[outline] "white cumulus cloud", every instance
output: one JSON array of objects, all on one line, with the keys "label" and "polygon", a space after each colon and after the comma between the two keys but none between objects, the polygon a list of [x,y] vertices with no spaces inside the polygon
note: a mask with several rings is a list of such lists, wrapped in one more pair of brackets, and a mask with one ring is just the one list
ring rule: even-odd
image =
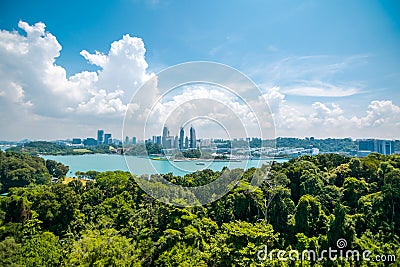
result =
[{"label": "white cumulus cloud", "polygon": [[29,121],[34,119],[40,126],[54,124],[57,118],[68,118],[69,122],[76,127],[92,116],[91,120],[100,120],[98,116],[114,117],[122,119],[130,98],[143,82],[150,78],[152,74],[147,72],[148,65],[145,59],[146,50],[142,39],[126,35],[112,43],[109,51],[105,54],[98,52],[91,54],[85,50],[80,53],[89,63],[99,66],[100,70],[96,72],[84,71],[67,77],[66,70],[61,66],[56,64],[56,60],[60,55],[62,47],[55,36],[46,31],[46,24],[39,22],[33,25],[20,21],[17,26],[26,33],[24,34],[14,31],[0,30],[0,106],[1,121],[11,128],[16,122],[27,125]]},{"label": "white cumulus cloud", "polygon": [[306,136],[329,137],[375,137],[395,139],[400,135],[400,107],[389,100],[372,100],[366,109],[365,115],[357,116],[352,115],[351,110],[347,110],[336,103],[331,103],[313,102],[311,106],[299,105],[287,102],[285,94],[281,92],[279,87],[273,87],[265,91],[264,95],[271,108],[273,113],[278,136]]}]

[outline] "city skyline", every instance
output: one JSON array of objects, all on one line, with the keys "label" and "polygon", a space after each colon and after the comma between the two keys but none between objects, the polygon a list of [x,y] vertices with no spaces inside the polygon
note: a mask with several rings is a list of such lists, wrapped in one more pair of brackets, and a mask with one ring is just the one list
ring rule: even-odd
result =
[{"label": "city skyline", "polygon": [[[102,129],[97,129],[97,136],[89,136],[81,137],[75,136],[64,139],[44,140],[41,139],[37,140],[33,140],[25,139],[16,141],[14,140],[0,140],[1,141],[9,142],[40,141],[48,141],[52,142],[57,141],[71,141],[73,145],[75,140],[80,142],[75,144],[83,144],[84,140],[96,141],[96,144],[100,144],[126,143],[133,144],[150,142],[161,145],[170,137],[175,143],[173,148],[196,148],[197,141],[211,140],[215,141],[216,140],[246,141],[247,142],[257,140],[272,140],[270,139],[263,139],[257,136],[232,138],[228,139],[217,137],[206,138],[202,137],[197,137],[195,133],[195,129],[192,124],[189,129],[189,136],[185,135],[185,127],[180,127],[179,135],[171,135],[168,126],[163,126],[163,135],[156,135],[148,136],[143,139],[138,139],[136,135],[127,135],[114,138],[112,133],[107,133]],[[292,137],[276,137],[275,140],[283,138],[306,140],[312,140],[347,139],[358,142],[360,145],[360,150],[375,151],[380,153],[387,150],[393,152],[395,147],[383,148],[388,145],[385,142],[399,141],[400,139],[388,139],[366,138],[353,138],[349,137],[343,138],[316,138],[312,136],[302,138]],[[190,140],[196,140],[194,145],[190,145]],[[105,140],[110,140],[106,143]]]},{"label": "city skyline", "polygon": [[[399,154],[398,146],[399,140],[365,139],[358,139],[354,140],[347,138],[334,140],[336,145],[329,144],[328,146],[334,151],[326,150],[320,151],[318,143],[331,140],[329,139],[316,139],[313,137],[308,137],[304,139],[292,138],[286,138],[285,145],[278,145],[282,138],[276,138],[274,142],[255,137],[224,139],[213,138],[209,139],[196,138],[195,130],[192,125],[189,130],[189,136],[185,135],[184,128],[180,127],[179,138],[177,135],[171,136],[168,127],[164,125],[163,130],[163,135],[150,138],[143,140],[139,140],[134,136],[125,136],[125,140],[113,139],[111,133],[105,133],[101,128],[97,132],[97,139],[89,137],[83,139],[79,138],[72,138],[72,140],[58,140],[54,142],[58,145],[67,147],[82,148],[86,148],[90,149],[102,145],[109,145],[113,152],[122,153],[124,147],[128,152],[133,146],[140,145],[145,145],[146,149],[148,143],[152,143],[156,145],[155,150],[159,149],[159,155],[164,154],[169,156],[180,151],[182,152],[192,150],[206,151],[215,156],[221,156],[229,154],[236,156],[245,156],[244,154],[252,152],[252,156],[276,156],[280,157],[284,155],[291,157],[296,157],[304,155],[317,155],[320,153],[334,153],[343,154],[360,157],[364,157],[374,152],[385,155]],[[338,140],[348,148],[344,151],[342,146],[336,143]],[[9,143],[5,145],[11,147],[17,145],[18,143],[11,144]],[[150,151],[154,151],[154,147],[150,146]],[[304,141],[313,143],[305,144]],[[357,150],[353,145],[357,144]],[[25,142],[23,142],[22,147],[24,146]]]}]

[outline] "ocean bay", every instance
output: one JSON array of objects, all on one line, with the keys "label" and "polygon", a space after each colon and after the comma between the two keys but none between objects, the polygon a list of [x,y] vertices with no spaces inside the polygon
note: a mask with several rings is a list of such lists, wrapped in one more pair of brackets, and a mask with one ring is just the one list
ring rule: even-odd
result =
[{"label": "ocean bay", "polygon": [[[225,161],[212,161],[190,160],[184,161],[152,160],[146,157],[129,156],[102,154],[89,154],[85,155],[48,156],[41,156],[45,159],[51,159],[69,166],[69,172],[67,173],[67,177],[74,177],[76,171],[87,171],[92,170],[101,172],[118,170],[129,171],[135,175],[152,174],[161,173],[159,174],[173,173],[173,175],[180,176],[197,171],[197,170],[210,169],[214,171],[220,171],[224,167],[231,169],[239,168],[246,169],[253,167],[260,167],[264,164],[268,164],[271,160],[251,160],[233,161],[229,162]],[[286,159],[275,159],[275,161],[280,162],[288,161]]]}]

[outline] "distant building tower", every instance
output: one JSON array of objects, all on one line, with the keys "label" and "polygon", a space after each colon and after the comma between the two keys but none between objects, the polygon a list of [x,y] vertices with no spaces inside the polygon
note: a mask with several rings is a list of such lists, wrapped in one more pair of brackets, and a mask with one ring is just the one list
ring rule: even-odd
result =
[{"label": "distant building tower", "polygon": [[358,153],[359,156],[365,156],[372,152],[376,152],[381,154],[386,155],[394,154],[394,141],[388,140],[368,139],[361,139],[356,141],[358,141],[359,150]]},{"label": "distant building tower", "polygon": [[190,140],[189,144],[190,148],[194,149],[195,147],[196,149],[196,135],[195,130],[192,126],[190,129],[190,138],[189,142]]},{"label": "distant building tower", "polygon": [[132,137],[132,143],[134,146],[137,142],[137,141],[136,137]]},{"label": "distant building tower", "polygon": [[112,140],[112,134],[110,134],[106,133],[108,134],[104,134],[104,144],[111,144]]},{"label": "distant building tower", "polygon": [[161,145],[161,136],[157,136],[156,138],[156,142],[155,143],[159,145]]},{"label": "distant building tower", "polygon": [[179,147],[179,140],[178,136],[175,136],[174,143],[173,144],[173,148],[175,148],[175,149]]},{"label": "distant building tower", "polygon": [[187,136],[185,138],[185,144],[184,148],[187,149],[189,146],[189,140]]},{"label": "distant building tower", "polygon": [[389,155],[394,154],[394,141],[384,140],[376,140],[376,144],[377,148],[376,147],[376,152],[380,153],[384,155]]},{"label": "distant building tower", "polygon": [[368,151],[373,152],[375,149],[375,140],[373,139],[365,139],[361,140],[358,140],[359,151]]},{"label": "distant building tower", "polygon": [[129,138],[127,135],[125,138],[125,145],[128,145],[129,143]]},{"label": "distant building tower", "polygon": [[180,128],[179,139],[179,148],[180,150],[184,149],[184,139],[185,139],[184,135],[184,131],[183,127]]},{"label": "distant building tower", "polygon": [[166,147],[167,141],[167,137],[168,137],[170,133],[169,134],[169,130],[167,126],[164,126],[162,134],[162,146],[165,147]]},{"label": "distant building tower", "polygon": [[103,144],[104,142],[104,130],[98,130],[97,135],[97,143],[99,144]]}]

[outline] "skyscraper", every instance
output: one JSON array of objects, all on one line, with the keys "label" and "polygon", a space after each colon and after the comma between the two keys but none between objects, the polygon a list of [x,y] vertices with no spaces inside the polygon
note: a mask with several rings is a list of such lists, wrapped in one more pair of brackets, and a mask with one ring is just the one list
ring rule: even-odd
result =
[{"label": "skyscraper", "polygon": [[107,133],[108,134],[104,134],[104,144],[110,144],[111,143],[112,135]]},{"label": "skyscraper", "polygon": [[176,148],[175,149],[179,147],[179,140],[178,136],[175,136],[173,143],[173,144],[172,148]]},{"label": "skyscraper", "polygon": [[161,145],[161,136],[157,136],[156,138],[156,142],[155,143],[159,145]]},{"label": "skyscraper", "polygon": [[97,143],[99,144],[103,144],[104,140],[104,130],[98,130],[97,135]]},{"label": "skyscraper", "polygon": [[169,130],[167,126],[164,126],[162,134],[162,145],[165,149],[167,146],[167,138],[169,135]]},{"label": "skyscraper", "polygon": [[189,141],[187,135],[185,138],[185,147],[183,148],[187,149],[189,146]]},{"label": "skyscraper", "polygon": [[184,131],[183,127],[180,128],[179,141],[179,148],[180,150],[184,149],[184,137],[185,139],[184,135]]},{"label": "skyscraper", "polygon": [[193,126],[191,126],[190,131],[189,146],[189,147],[193,149],[196,148],[196,137],[195,128],[194,130]]}]

